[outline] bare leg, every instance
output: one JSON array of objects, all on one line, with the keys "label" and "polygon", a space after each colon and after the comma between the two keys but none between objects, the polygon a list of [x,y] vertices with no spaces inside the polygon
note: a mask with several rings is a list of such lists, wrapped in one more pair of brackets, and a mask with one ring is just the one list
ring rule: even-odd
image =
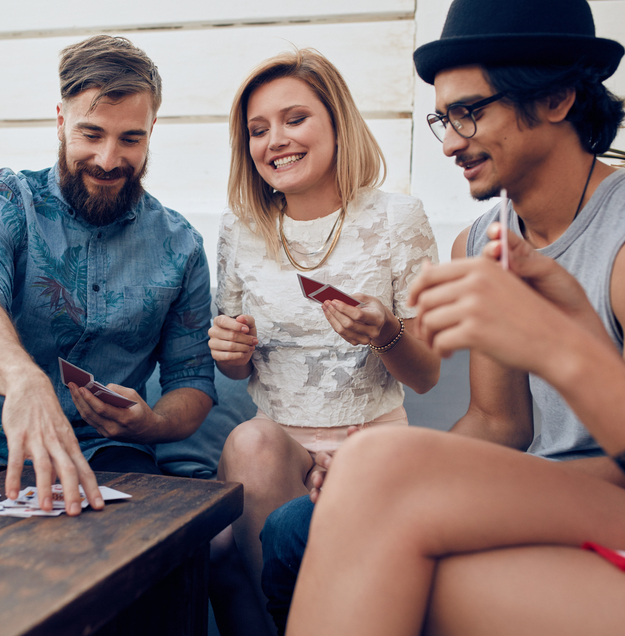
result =
[{"label": "bare leg", "polygon": [[254,634],[258,636],[269,636],[272,632],[265,626],[266,620],[263,609],[256,601],[255,591],[246,572],[235,545],[230,525],[211,541],[210,559],[209,594],[220,636],[236,636],[244,634]]},{"label": "bare leg", "polygon": [[[230,435],[225,444],[218,470],[219,479],[241,482],[244,486],[244,513],[232,526],[235,546],[248,578],[247,590],[254,589],[255,598],[239,587],[236,591],[238,599],[247,596],[247,602],[257,606],[255,613],[263,616],[270,634],[275,632],[275,625],[266,610],[266,599],[261,589],[262,553],[259,536],[267,516],[284,503],[309,492],[309,488],[305,484],[309,472],[314,465],[309,453],[278,426],[270,422],[253,420],[239,425]],[[237,613],[241,613],[244,603],[239,603],[231,608]],[[236,567],[234,555],[229,556],[230,567]],[[220,585],[220,576],[216,575],[216,585]],[[260,634],[262,628],[257,628],[253,633]],[[240,632],[246,634],[253,632]]]},{"label": "bare leg", "polygon": [[502,549],[448,558],[439,562],[424,636],[553,636],[559,634],[570,636],[587,636],[591,634],[622,634],[625,623],[625,574],[595,554],[574,548],[555,546],[540,546]]},{"label": "bare leg", "polygon": [[525,544],[549,544],[577,546],[587,539],[611,546],[625,545],[625,490],[557,464],[492,444],[452,434],[426,430],[389,428],[366,431],[352,437],[337,453],[312,520],[310,537],[294,596],[287,632],[290,636],[319,635],[364,636],[384,633],[414,636],[422,627],[437,557]]}]

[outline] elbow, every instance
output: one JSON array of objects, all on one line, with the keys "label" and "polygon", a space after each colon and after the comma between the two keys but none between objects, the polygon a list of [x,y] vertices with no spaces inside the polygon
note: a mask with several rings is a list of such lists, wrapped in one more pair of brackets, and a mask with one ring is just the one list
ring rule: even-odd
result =
[{"label": "elbow", "polygon": [[438,364],[433,366],[433,368],[429,369],[408,386],[418,394],[422,395],[428,392],[438,383],[440,376],[440,361]]}]

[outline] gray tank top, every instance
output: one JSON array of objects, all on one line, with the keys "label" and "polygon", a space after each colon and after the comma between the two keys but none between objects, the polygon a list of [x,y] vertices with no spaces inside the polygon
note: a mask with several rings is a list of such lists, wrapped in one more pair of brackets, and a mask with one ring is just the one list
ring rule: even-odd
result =
[{"label": "gray tank top", "polygon": [[[613,314],[610,297],[610,281],[614,260],[625,240],[625,170],[618,170],[603,181],[585,206],[563,235],[540,252],[554,259],[577,278],[604,324],[607,331],[619,350],[623,351],[623,334]],[[564,460],[603,455],[603,451],[556,391],[540,378],[530,374],[530,387],[533,398],[541,414],[542,431],[534,440],[528,451],[533,454],[551,459]],[[477,220],[471,228],[467,243],[467,256],[478,256],[488,241],[485,230],[494,221],[498,220],[499,209],[499,204]],[[508,209],[508,225],[516,234],[521,235],[519,220],[510,203]]]}]

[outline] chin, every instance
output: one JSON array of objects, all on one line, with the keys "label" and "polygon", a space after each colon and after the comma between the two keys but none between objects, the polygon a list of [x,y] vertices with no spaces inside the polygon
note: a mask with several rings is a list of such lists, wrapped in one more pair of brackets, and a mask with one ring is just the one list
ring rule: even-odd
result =
[{"label": "chin", "polygon": [[499,183],[495,185],[480,187],[476,186],[470,188],[472,198],[478,201],[485,201],[490,199],[494,197],[499,197],[501,192],[502,187]]}]

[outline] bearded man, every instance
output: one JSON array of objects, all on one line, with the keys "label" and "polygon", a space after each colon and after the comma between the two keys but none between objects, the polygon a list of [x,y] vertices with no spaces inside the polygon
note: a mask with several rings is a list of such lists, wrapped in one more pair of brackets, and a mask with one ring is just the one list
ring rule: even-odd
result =
[{"label": "bearded man", "polygon": [[[156,66],[145,53],[124,38],[100,35],[70,46],[61,52],[60,79],[62,100],[57,107],[57,127],[60,144],[58,163],[39,172],[0,170],[0,349],[0,394],[4,396],[0,437],[0,462],[7,463],[6,492],[11,499],[17,496],[24,459],[33,460],[42,509],[52,509],[51,484],[58,475],[64,488],[67,513],[80,513],[78,483],[82,484],[93,508],[104,506],[92,470],[160,473],[149,445],[183,439],[198,429],[216,399],[213,363],[206,343],[211,311],[209,273],[201,237],[181,215],[165,207],[143,190],[142,181],[147,169],[149,143],[161,99],[161,79]],[[92,373],[95,379],[137,404],[124,408],[109,404],[72,382],[63,385],[58,357]],[[145,384],[159,361],[163,396],[151,409],[145,402]]]}]

